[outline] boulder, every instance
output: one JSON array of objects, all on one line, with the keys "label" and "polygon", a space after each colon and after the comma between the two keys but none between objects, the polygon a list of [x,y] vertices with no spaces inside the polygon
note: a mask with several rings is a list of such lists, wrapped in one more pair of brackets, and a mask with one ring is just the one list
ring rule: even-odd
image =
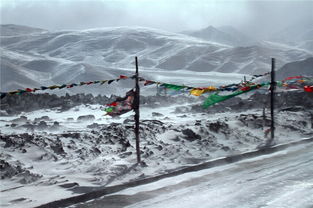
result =
[{"label": "boulder", "polygon": [[93,115],[82,115],[84,116],[79,116],[77,119],[77,121],[91,121],[95,120],[95,116]]},{"label": "boulder", "polygon": [[154,117],[158,117],[165,116],[163,114],[156,112],[152,112],[152,116]]},{"label": "boulder", "polygon": [[201,139],[201,136],[200,135],[195,133],[193,130],[189,129],[186,129],[182,130],[182,132],[184,136],[185,139],[189,141],[201,140],[199,139]]}]

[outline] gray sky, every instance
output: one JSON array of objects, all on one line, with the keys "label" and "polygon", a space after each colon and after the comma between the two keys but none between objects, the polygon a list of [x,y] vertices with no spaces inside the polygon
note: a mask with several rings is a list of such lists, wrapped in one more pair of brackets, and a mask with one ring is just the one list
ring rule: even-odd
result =
[{"label": "gray sky", "polygon": [[263,35],[270,32],[301,21],[309,21],[313,22],[313,0],[302,1],[298,0],[280,1],[275,1],[265,0],[261,1],[249,0],[0,0],[1,14],[1,24],[19,24],[37,27],[51,30],[68,29],[82,29],[98,27],[115,26],[143,26],[163,29],[170,31],[178,31],[203,28],[210,25],[216,26],[231,25],[248,33],[253,34]]}]

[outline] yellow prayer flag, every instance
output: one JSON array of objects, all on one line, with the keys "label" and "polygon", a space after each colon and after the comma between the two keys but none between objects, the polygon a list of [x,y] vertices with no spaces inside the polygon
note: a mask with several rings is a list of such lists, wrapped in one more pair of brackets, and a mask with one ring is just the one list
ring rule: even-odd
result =
[{"label": "yellow prayer flag", "polygon": [[204,92],[216,91],[217,89],[217,88],[213,86],[210,86],[204,89],[206,91]]},{"label": "yellow prayer flag", "polygon": [[190,89],[190,94],[194,95],[195,96],[200,96],[206,91],[203,89],[199,89],[195,88],[191,90]]}]

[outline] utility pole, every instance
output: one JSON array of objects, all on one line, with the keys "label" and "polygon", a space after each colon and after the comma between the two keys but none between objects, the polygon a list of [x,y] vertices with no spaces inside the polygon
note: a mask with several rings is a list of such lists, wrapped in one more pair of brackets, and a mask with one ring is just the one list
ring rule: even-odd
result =
[{"label": "utility pole", "polygon": [[271,76],[270,91],[271,89],[270,96],[270,100],[271,118],[271,137],[268,143],[268,145],[271,145],[274,139],[274,133],[275,129],[274,120],[274,92],[276,84],[275,79],[275,58],[272,58],[271,61]]},{"label": "utility pole", "polygon": [[134,130],[136,139],[136,147],[137,159],[137,163],[139,164],[141,163],[140,150],[140,146],[139,129],[139,122],[140,114],[139,110],[140,102],[140,94],[139,81],[138,64],[138,59],[136,56],[135,59],[136,70],[135,89],[134,106],[135,117],[134,115],[135,122],[135,126]]}]

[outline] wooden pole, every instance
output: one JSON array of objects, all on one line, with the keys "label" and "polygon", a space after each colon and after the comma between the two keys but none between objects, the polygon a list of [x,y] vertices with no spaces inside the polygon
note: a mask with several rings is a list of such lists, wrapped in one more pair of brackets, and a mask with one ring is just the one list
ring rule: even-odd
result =
[{"label": "wooden pole", "polygon": [[275,82],[275,58],[272,58],[271,61],[271,94],[270,98],[271,106],[270,105],[271,111],[271,138],[269,144],[270,145],[271,145],[274,139],[274,133],[275,129],[274,122],[274,92],[276,83]]},{"label": "wooden pole", "polygon": [[138,59],[136,56],[135,59],[136,70],[135,89],[134,105],[135,117],[134,115],[135,123],[135,128],[134,128],[136,140],[136,146],[137,162],[138,164],[141,163],[140,148],[139,128],[139,122],[140,114],[139,110],[140,102],[140,94],[139,81],[138,64]]}]

